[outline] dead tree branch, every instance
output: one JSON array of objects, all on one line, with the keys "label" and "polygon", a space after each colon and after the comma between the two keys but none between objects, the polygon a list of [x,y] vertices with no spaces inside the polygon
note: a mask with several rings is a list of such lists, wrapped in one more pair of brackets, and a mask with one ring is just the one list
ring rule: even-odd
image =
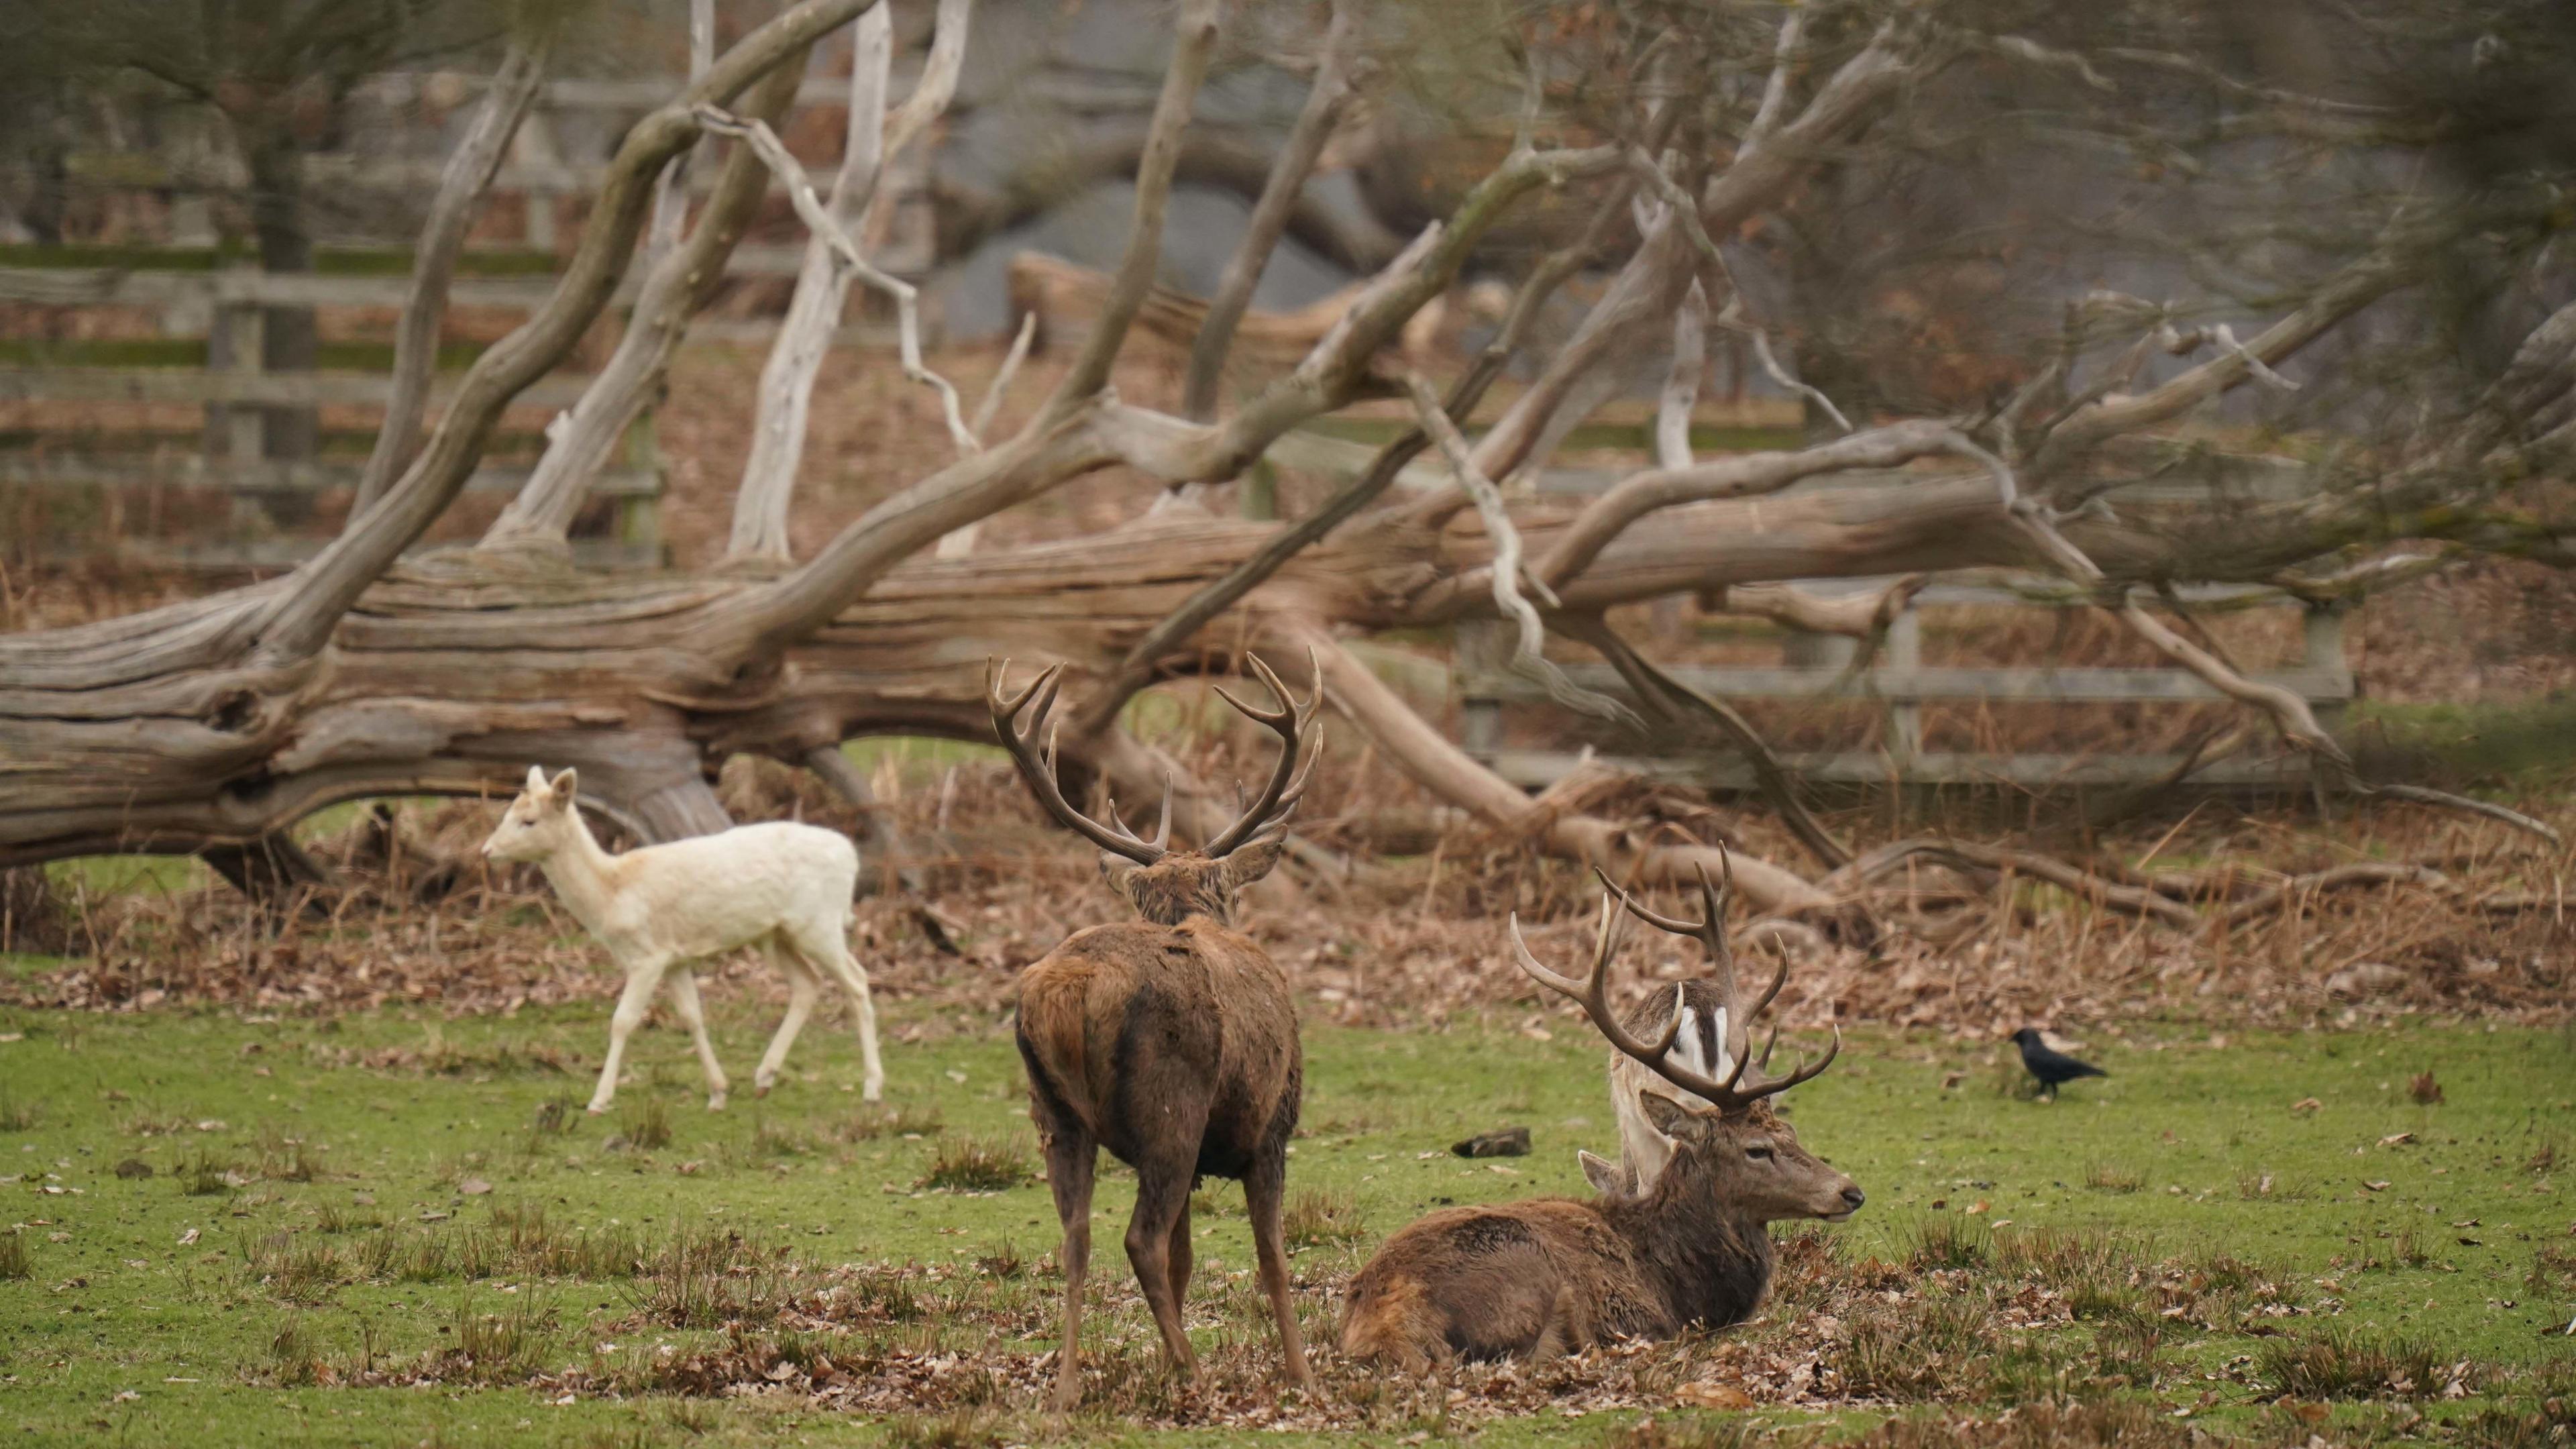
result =
[{"label": "dead tree branch", "polygon": [[1625,641],[1599,615],[1563,615],[1557,620],[1558,631],[1595,649],[1611,662],[1638,698],[1670,721],[1692,716],[1715,729],[1753,768],[1759,786],[1792,832],[1829,871],[1851,863],[1852,853],[1817,820],[1799,795],[1797,782],[1748,720],[1729,704],[1703,694],[1661,670]]},{"label": "dead tree branch", "polygon": [[1235,252],[1230,257],[1193,346],[1186,375],[1183,415],[1199,422],[1214,417],[1225,364],[1238,325],[1267,264],[1322,153],[1353,98],[1351,70],[1361,32],[1363,0],[1336,0],[1306,101],[1276,159]]},{"label": "dead tree branch", "polygon": [[[1403,703],[1368,667],[1319,630],[1303,632],[1297,640],[1317,649],[1330,702],[1376,743],[1397,766],[1447,802],[1467,810],[1490,827],[1528,836],[1552,854],[1597,865],[1616,879],[1674,886],[1697,879],[1695,871],[1720,869],[1720,851],[1713,847],[1651,842],[1613,822],[1587,815],[1555,814],[1473,760]],[[1736,884],[1756,909],[1777,914],[1835,916],[1837,900],[1787,870],[1745,855],[1733,856]]]},{"label": "dead tree branch", "polygon": [[1691,423],[1705,367],[1708,308],[1703,284],[1694,280],[1674,321],[1672,357],[1665,383],[1659,395],[1655,435],[1656,465],[1668,471],[1692,467]]},{"label": "dead tree branch", "polygon": [[[563,551],[568,528],[618,441],[662,388],[667,371],[694,318],[720,289],[727,262],[767,190],[762,161],[746,148],[737,148],[727,159],[695,230],[653,264],[640,289],[625,335],[583,396],[548,428],[548,448],[519,494],[486,533],[480,549]],[[748,101],[754,109],[775,114],[792,102],[802,65],[782,65],[754,88]]]},{"label": "dead tree branch", "polygon": [[443,167],[415,252],[414,270],[395,335],[391,390],[375,442],[360,476],[351,517],[363,515],[381,496],[417,454],[454,268],[477,208],[542,83],[553,36],[514,37],[462,139]]},{"label": "dead tree branch", "polygon": [[1134,222],[1128,246],[1099,319],[1057,389],[1050,412],[1087,401],[1106,384],[1112,364],[1155,277],[1174,170],[1185,130],[1214,45],[1220,9],[1219,0],[1184,0],[1175,28],[1175,45],[1138,167]]},{"label": "dead tree branch", "polygon": [[[1384,445],[1364,469],[1320,507],[1279,534],[1241,564],[1195,594],[1141,637],[1076,717],[1076,734],[1091,735],[1108,727],[1136,691],[1148,685],[1163,659],[1276,573],[1289,560],[1320,541],[1375,501],[1431,443],[1427,433],[1415,426]],[[1617,209],[1605,206],[1578,241],[1545,257],[1523,284],[1497,333],[1440,404],[1451,417],[1470,415],[1508,363],[1546,303],[1598,248]]]},{"label": "dead tree branch", "polygon": [[[465,485],[508,401],[560,362],[605,305],[624,275],[650,199],[652,178],[700,133],[692,110],[701,103],[730,104],[782,64],[799,63],[814,43],[879,0],[802,0],[734,45],[697,83],[632,126],[603,177],[582,237],[553,294],[522,326],[484,353],[468,371],[424,449],[385,496],[292,577],[290,584],[246,616],[248,638],[262,659],[282,663],[307,660],[320,650],[345,612],[446,509]],[[228,631],[214,642],[219,648],[236,642]]]},{"label": "dead tree branch", "polygon": [[[1516,624],[1517,642],[1510,664],[1512,671],[1539,684],[1558,705],[1594,717],[1638,727],[1636,716],[1620,703],[1573,684],[1544,654],[1545,625],[1537,609],[1523,594],[1522,541],[1495,483],[1475,470],[1469,446],[1425,380],[1408,372],[1406,379],[1418,426],[1432,439],[1449,463],[1458,482],[1473,501],[1495,550],[1487,576],[1496,610]],[[1553,610],[1557,601],[1544,584],[1530,579],[1529,584]]]},{"label": "dead tree branch", "polygon": [[701,121],[712,133],[739,136],[784,184],[799,218],[832,248],[838,267],[896,300],[898,314],[900,367],[907,379],[933,389],[939,396],[950,439],[961,455],[970,456],[983,446],[966,427],[959,395],[952,384],[925,365],[921,339],[917,288],[870,265],[856,243],[814,191],[801,166],[766,122],[757,118],[734,118],[708,107],[700,112]]},{"label": "dead tree branch", "polygon": [[[785,561],[789,556],[788,523],[806,436],[812,388],[845,307],[851,269],[844,265],[832,237],[819,230],[810,232],[786,315],[763,369],[757,395],[751,443],[736,494],[727,559]],[[881,5],[855,25],[844,151],[826,209],[838,234],[845,236],[863,220],[877,192],[885,154],[885,114],[892,49],[890,13]]]}]

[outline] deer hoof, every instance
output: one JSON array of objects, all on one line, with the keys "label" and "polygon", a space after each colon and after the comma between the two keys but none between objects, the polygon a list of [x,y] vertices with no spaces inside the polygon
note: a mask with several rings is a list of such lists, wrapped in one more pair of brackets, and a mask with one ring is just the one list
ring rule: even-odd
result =
[{"label": "deer hoof", "polygon": [[724,1092],[710,1092],[707,1108],[710,1111],[719,1111],[725,1108],[728,1098],[728,1094]]},{"label": "deer hoof", "polygon": [[869,1102],[876,1102],[882,1099],[882,1079],[873,1079],[867,1081],[863,1084],[862,1093],[863,1100]]},{"label": "deer hoof", "polygon": [[594,1116],[605,1115],[609,1109],[609,1103],[602,1101],[594,1101],[587,1106],[586,1110],[588,1114]]}]

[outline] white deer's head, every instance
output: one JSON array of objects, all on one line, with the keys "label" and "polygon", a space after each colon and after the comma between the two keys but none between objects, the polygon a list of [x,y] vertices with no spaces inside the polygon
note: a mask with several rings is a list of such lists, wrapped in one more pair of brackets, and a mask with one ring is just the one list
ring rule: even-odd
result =
[{"label": "white deer's head", "polygon": [[576,816],[577,776],[575,769],[564,769],[549,782],[541,767],[531,765],[524,788],[505,811],[502,820],[480,850],[486,860],[504,862],[544,860],[569,843],[571,834],[579,829]]}]

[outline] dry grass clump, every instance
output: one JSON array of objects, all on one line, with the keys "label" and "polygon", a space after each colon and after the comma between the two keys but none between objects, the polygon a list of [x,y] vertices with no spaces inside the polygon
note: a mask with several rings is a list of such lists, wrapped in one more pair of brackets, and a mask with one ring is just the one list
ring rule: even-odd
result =
[{"label": "dry grass clump", "polygon": [[2411,1399],[2436,1397],[2469,1374],[2465,1363],[2455,1373],[2440,1351],[2429,1343],[2405,1338],[2369,1338],[2341,1328],[2329,1328],[2318,1334],[2267,1340],[2258,1355],[2258,1373],[2277,1392],[2293,1398],[2316,1400]]},{"label": "dry grass clump", "polygon": [[1904,1235],[1909,1241],[1906,1263],[1917,1270],[1942,1269],[1969,1269],[1983,1266],[1993,1251],[1993,1234],[1970,1218],[1936,1214],[1921,1219]]},{"label": "dry grass clump", "polygon": [[943,1139],[928,1169],[915,1185],[947,1191],[992,1192],[1015,1188],[1033,1179],[1036,1172],[1024,1150],[1009,1140],[969,1136]]},{"label": "dry grass clump", "polygon": [[651,1151],[668,1147],[673,1139],[672,1115],[668,1102],[658,1095],[647,1094],[630,1100],[619,1112],[619,1135],[627,1145],[640,1150]]},{"label": "dry grass clump", "polygon": [[31,1259],[26,1247],[22,1228],[0,1232],[0,1281],[26,1280],[32,1273]]},{"label": "dry grass clump", "polygon": [[1365,1233],[1355,1196],[1347,1191],[1301,1189],[1289,1195],[1282,1211],[1283,1240],[1292,1248],[1347,1245],[1360,1239]]},{"label": "dry grass clump", "polygon": [[943,1116],[938,1108],[907,1105],[878,1105],[864,1108],[838,1126],[833,1134],[843,1141],[853,1143],[873,1141],[885,1138],[911,1139],[937,1135],[944,1130]]},{"label": "dry grass clump", "polygon": [[206,1148],[201,1148],[177,1171],[184,1192],[192,1196],[212,1196],[226,1194],[241,1186],[245,1180],[231,1160]]},{"label": "dry grass clump", "polygon": [[2091,1190],[2120,1194],[2136,1193],[2144,1186],[2144,1178],[2142,1174],[2104,1162],[2095,1162],[2087,1166],[2084,1179],[2085,1186]]}]

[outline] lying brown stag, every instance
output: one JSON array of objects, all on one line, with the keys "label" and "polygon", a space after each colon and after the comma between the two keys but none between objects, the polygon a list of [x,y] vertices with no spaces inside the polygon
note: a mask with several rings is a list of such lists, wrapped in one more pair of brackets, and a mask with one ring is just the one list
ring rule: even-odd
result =
[{"label": "lying brown stag", "polygon": [[1194,1380],[1198,1368],[1180,1316],[1192,1267],[1190,1197],[1202,1175],[1243,1181],[1261,1282],[1273,1305],[1289,1376],[1300,1387],[1312,1386],[1290,1295],[1281,1226],[1286,1150],[1300,1110],[1303,1059],[1287,979],[1258,944],[1232,927],[1236,893],[1274,867],[1308,777],[1296,768],[1321,692],[1299,707],[1272,670],[1255,658],[1250,666],[1283,706],[1257,710],[1219,691],[1231,706],[1281,735],[1283,751],[1264,791],[1239,820],[1195,851],[1169,851],[1170,797],[1155,840],[1140,839],[1118,822],[1113,801],[1106,824],[1073,809],[1059,789],[1052,744],[1041,754],[1035,743],[1056,693],[1059,672],[1051,668],[1019,695],[1004,698],[999,669],[988,678],[988,703],[998,736],[1036,797],[1058,820],[1100,847],[1103,876],[1144,918],[1075,932],[1022,974],[1016,1032],[1064,1235],[1065,1323],[1052,1406],[1066,1413],[1080,1400],[1078,1347],[1097,1150],[1103,1146],[1137,1173],[1137,1200],[1124,1245],[1163,1340],[1167,1369]]},{"label": "lying brown stag", "polygon": [[[1654,1090],[1637,1093],[1638,1109],[1671,1146],[1670,1160],[1639,1195],[1606,1194],[1586,1202],[1560,1198],[1445,1210],[1419,1220],[1391,1237],[1352,1281],[1341,1325],[1342,1351],[1355,1359],[1391,1361],[1419,1374],[1458,1359],[1547,1358],[1621,1337],[1666,1338],[1693,1324],[1725,1326],[1746,1318],[1765,1295],[1774,1260],[1766,1223],[1799,1217],[1841,1221],[1863,1204],[1863,1193],[1850,1179],[1807,1153],[1766,1099],[1822,1072],[1839,1053],[1840,1035],[1822,1059],[1780,1078],[1747,1078],[1749,1053],[1736,1044],[1726,1077],[1705,1076],[1671,1059],[1682,1019],[1669,1015],[1653,1041],[1641,1040],[1608,1004],[1604,977],[1622,936],[1623,910],[1660,927],[1715,940],[1723,952],[1723,891],[1703,885],[1708,931],[1646,911],[1607,880],[1589,975],[1581,983],[1556,974],[1532,957],[1513,919],[1510,935],[1522,967],[1544,985],[1579,1002],[1597,1028],[1625,1056],[1708,1106],[1690,1106]],[[1731,960],[1717,979],[1729,1039],[1749,1022],[1734,996]]]}]

